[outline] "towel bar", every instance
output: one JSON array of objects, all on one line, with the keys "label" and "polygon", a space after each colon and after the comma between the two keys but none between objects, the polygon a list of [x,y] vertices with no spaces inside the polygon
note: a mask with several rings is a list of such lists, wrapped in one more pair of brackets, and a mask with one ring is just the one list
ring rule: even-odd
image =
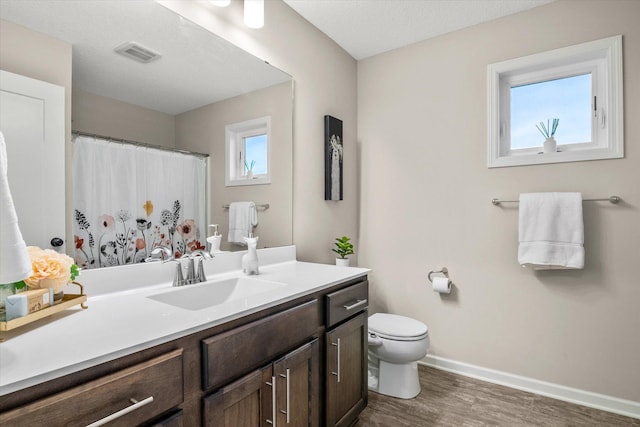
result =
[{"label": "towel bar", "polygon": [[[270,208],[270,204],[266,203],[268,204],[256,204],[256,208],[266,210]],[[229,209],[230,205],[228,204],[222,206],[223,209]]]},{"label": "towel bar", "polygon": [[[597,198],[583,199],[583,201],[607,201],[613,204],[615,204],[619,203],[622,199],[618,196],[610,196],[607,198]],[[493,205],[498,205],[502,203],[517,203],[520,201],[518,200],[502,200],[497,198],[493,198],[491,201]]]}]

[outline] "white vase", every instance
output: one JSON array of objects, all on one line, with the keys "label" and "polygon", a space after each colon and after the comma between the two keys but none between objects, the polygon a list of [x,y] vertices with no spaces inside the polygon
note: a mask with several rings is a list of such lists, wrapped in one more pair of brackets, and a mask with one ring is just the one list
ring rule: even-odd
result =
[{"label": "white vase", "polygon": [[350,266],[350,259],[346,258],[336,258],[336,265],[338,266],[342,266],[346,267]]},{"label": "white vase", "polygon": [[244,273],[248,275],[259,275],[259,263],[256,249],[257,247],[258,237],[243,237],[243,239],[247,244],[248,250],[247,254],[243,255],[242,260],[242,268]]},{"label": "white vase", "polygon": [[247,175],[246,175],[249,180],[253,179],[254,175],[252,170],[248,170],[250,171],[247,171]]},{"label": "white vase", "polygon": [[556,141],[554,137],[549,137],[544,141],[543,148],[543,152],[546,153],[552,153],[557,151],[557,146]]}]

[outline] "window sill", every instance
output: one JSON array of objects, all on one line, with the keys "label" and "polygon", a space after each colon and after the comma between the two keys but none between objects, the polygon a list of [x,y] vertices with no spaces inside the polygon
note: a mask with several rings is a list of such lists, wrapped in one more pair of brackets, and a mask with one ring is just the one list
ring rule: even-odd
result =
[{"label": "window sill", "polygon": [[527,153],[504,155],[488,159],[488,167],[490,168],[544,164],[570,162],[622,158],[625,156],[618,150],[613,150],[609,148],[594,148],[590,149],[567,151],[559,151],[552,153]]},{"label": "window sill", "polygon": [[267,177],[255,177],[252,179],[245,179],[233,180],[225,182],[226,187],[235,186],[239,186],[260,185],[271,184],[271,179]]}]

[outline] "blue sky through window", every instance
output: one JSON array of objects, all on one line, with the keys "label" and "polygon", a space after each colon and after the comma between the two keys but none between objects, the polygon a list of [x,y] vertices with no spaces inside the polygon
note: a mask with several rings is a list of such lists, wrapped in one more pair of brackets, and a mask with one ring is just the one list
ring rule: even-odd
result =
[{"label": "blue sky through window", "polygon": [[263,134],[245,138],[245,153],[246,163],[250,166],[252,161],[255,160],[255,164],[253,168],[254,174],[267,174],[267,134]]},{"label": "blue sky through window", "polygon": [[535,125],[542,121],[546,124],[556,118],[560,119],[555,136],[558,145],[591,142],[591,74],[585,74],[576,76],[512,87],[510,92],[511,104],[511,149],[517,149],[539,147],[543,146],[544,138]]}]

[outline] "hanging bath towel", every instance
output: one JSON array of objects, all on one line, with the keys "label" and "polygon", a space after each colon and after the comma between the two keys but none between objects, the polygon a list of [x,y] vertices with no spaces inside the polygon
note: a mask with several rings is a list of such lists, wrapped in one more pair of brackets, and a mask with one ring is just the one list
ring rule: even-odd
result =
[{"label": "hanging bath towel", "polygon": [[3,134],[0,131],[0,247],[0,284],[17,282],[29,277],[32,271],[31,261],[18,224],[18,220],[8,181],[7,172],[8,165],[6,145]]},{"label": "hanging bath towel", "polygon": [[242,202],[231,202],[229,208],[229,226],[228,241],[231,243],[236,243],[246,245],[246,243],[243,238],[249,236],[249,233],[253,233],[253,227],[257,226],[258,222],[257,217],[257,211],[255,203],[251,201],[246,201]]},{"label": "hanging bath towel", "polygon": [[584,265],[584,230],[581,193],[528,193],[520,195],[519,216],[519,238],[518,261],[523,266],[529,266],[535,269],[582,269]]}]

